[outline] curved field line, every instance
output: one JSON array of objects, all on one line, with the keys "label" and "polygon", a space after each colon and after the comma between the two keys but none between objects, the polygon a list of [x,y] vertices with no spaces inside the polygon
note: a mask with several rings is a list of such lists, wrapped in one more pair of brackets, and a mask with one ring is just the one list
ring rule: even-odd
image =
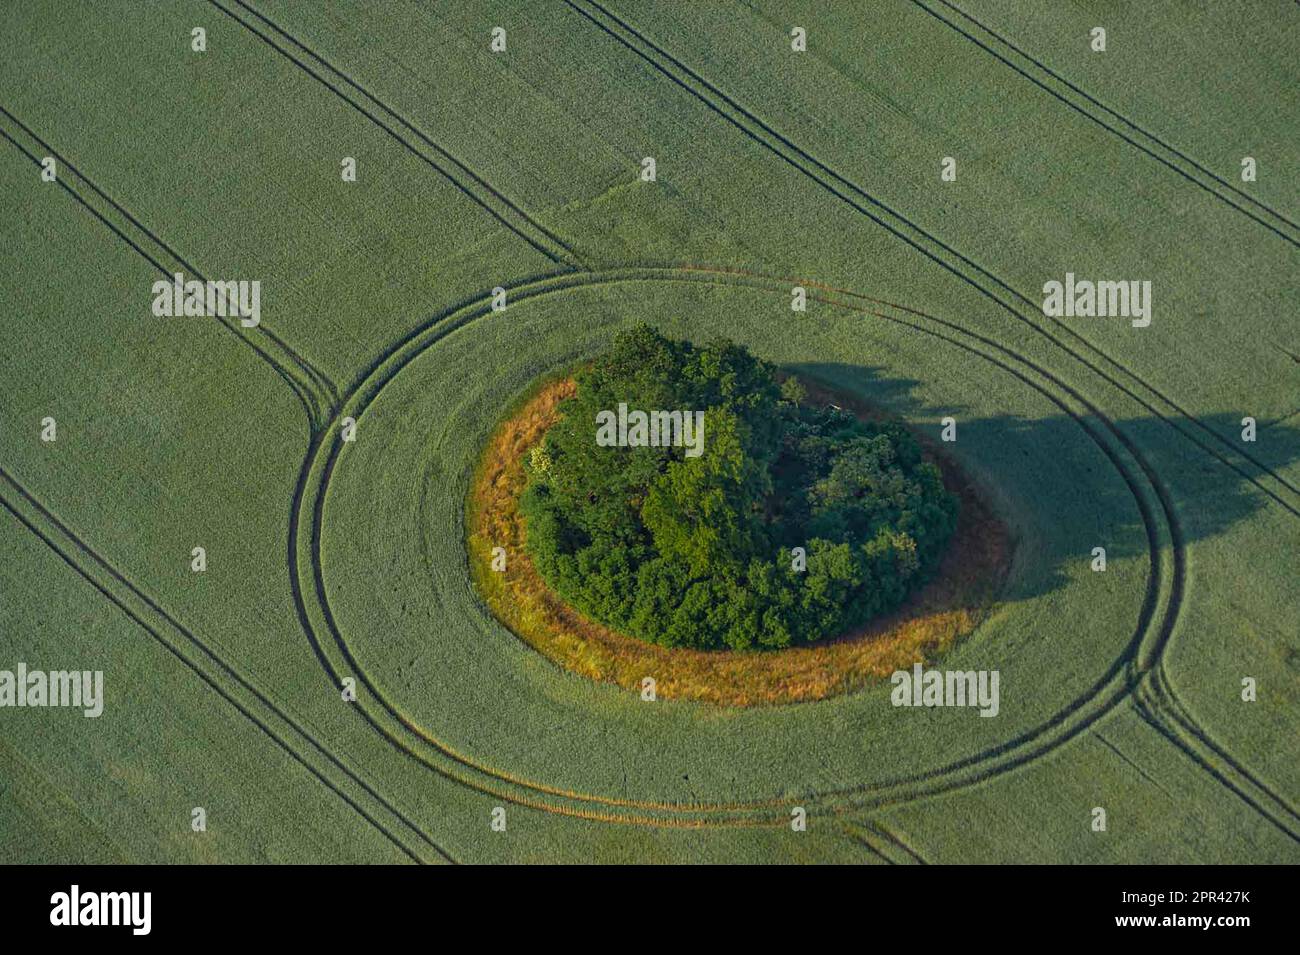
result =
[{"label": "curved field line", "polygon": [[[836,197],[967,284],[1125,394],[1216,459],[1246,479],[1293,516],[1300,519],[1300,510],[1261,482],[1259,478],[1226,457],[1061,340],[1028,315],[1042,312],[1032,301],[982,266],[914,223],[788,139],[679,60],[593,0],[564,0],[566,5],[620,43],[755,142],[765,148]],[[1155,396],[1178,415],[1250,463],[1298,499],[1300,490],[1249,452],[1238,447],[1058,319],[1048,317],[1052,324]],[[623,35],[578,4],[593,7],[633,38]],[[1028,314],[985,282],[998,286],[1006,295],[1030,308]],[[865,205],[848,193],[854,193],[869,205]]]},{"label": "curved field line", "polygon": [[[187,273],[199,281],[207,280],[175,250],[99,187],[62,154],[55,150],[1,104],[0,115],[12,122],[46,154],[55,158],[60,166],[56,183],[81,206],[168,278],[178,271]],[[328,378],[262,323],[252,329],[244,329],[237,319],[217,317],[220,324],[250,347],[288,383],[303,406],[312,430],[318,429],[330,416],[339,399],[338,390]],[[171,269],[113,222],[67,182],[65,171],[73,174],[143,236],[143,241],[151,243],[180,267]],[[39,167],[42,158],[32,152],[0,125],[0,135]],[[259,344],[257,338],[270,342],[269,346]],[[283,357],[272,354],[272,350],[278,351]]]},{"label": "curved field line", "polygon": [[[290,372],[287,366],[277,361],[257,345],[246,339],[248,343],[290,387],[302,405],[308,419],[309,429],[315,430],[324,416],[310,389]],[[166,267],[117,226],[60,178],[56,182],[81,206],[139,254],[166,275],[170,275]],[[0,127],[0,136],[24,153],[30,160],[39,165],[40,160],[26,149],[4,129]],[[224,319],[217,320],[234,334],[239,335],[233,324]]]},{"label": "curved field line", "polygon": [[1133,702],[1140,716],[1202,769],[1236,795],[1292,840],[1300,844],[1300,815],[1286,799],[1248,769],[1229,752],[1211,739],[1207,732],[1174,693],[1162,662],[1152,670],[1135,695]]},{"label": "curved field line", "polygon": [[[1038,391],[1078,423],[1112,463],[1132,493],[1146,529],[1151,569],[1139,622],[1127,648],[1095,685],[1046,723],[987,750],[930,772],[811,796],[836,811],[917,799],[967,786],[1025,764],[1078,735],[1128,697],[1138,677],[1159,655],[1169,638],[1182,598],[1184,560],[1181,533],[1160,481],[1109,419],[1070,387],[1003,346],[944,321],[910,309],[908,313],[946,330],[940,332],[911,320],[820,296],[811,297],[826,304],[905,326],[943,340],[987,360]],[[644,823],[644,819],[610,814],[608,810],[630,809],[674,814],[648,824],[753,824],[748,814],[793,806],[795,798],[780,798],[744,803],[685,804],[607,798],[545,785],[496,770],[454,750],[419,726],[383,695],[361,668],[337,626],[328,603],[320,560],[320,541],[325,493],[342,444],[335,439],[328,448],[319,440],[305,465],[295,499],[290,545],[291,579],[303,626],[331,680],[336,684],[344,674],[356,677],[370,694],[356,704],[358,711],[396,747],[439,774],[510,801],[539,806],[539,796],[563,799],[563,804],[540,802],[540,809],[593,817],[592,805],[604,807],[598,815],[610,821]],[[771,278],[697,267],[678,269],[649,267],[552,276],[512,290],[512,303],[576,288],[627,282],[670,281],[743,286],[785,295],[789,287]],[[393,349],[345,401],[340,411],[359,419],[389,381],[419,354],[465,325],[491,313],[489,298],[435,317]],[[1083,405],[1088,416],[1102,422],[1137,461],[1160,505],[1162,524],[1117,449],[1104,440],[1085,416],[1008,362],[1021,363]],[[452,765],[446,767],[402,738],[410,734]],[[372,698],[393,726],[385,726],[366,704]],[[1160,554],[1166,537],[1175,557],[1167,567]],[[773,813],[765,824],[782,826],[787,820]],[[329,633],[333,648],[321,641],[319,633]],[[987,353],[984,346],[1007,356],[1007,361]],[[707,819],[711,814],[730,814],[732,818]],[[977,347],[947,332],[982,343]],[[1155,615],[1163,607],[1163,619],[1156,626]],[[342,666],[332,662],[330,654],[339,654]]]},{"label": "curved field line", "polygon": [[[1111,684],[1115,683],[1117,679],[1122,678],[1122,674],[1120,672],[1123,666],[1123,662],[1112,669],[1112,678],[1103,682],[1103,684],[1095,688],[1089,696],[1092,696],[1104,689],[1106,689],[1106,684]],[[401,717],[394,709],[393,713],[401,719],[408,730],[414,731],[418,734],[422,733],[422,729]],[[466,765],[470,765],[466,758],[444,748],[444,754],[460,761]],[[979,760],[967,760],[955,767],[949,767],[949,769],[960,768],[970,765]],[[1024,739],[1022,738],[1007,746],[999,748],[999,752],[1009,749],[1016,744],[1024,742]],[[441,746],[436,739],[431,738],[424,734],[426,737],[426,741],[430,742],[436,747]],[[1106,708],[1114,704],[1116,697],[1113,697],[1105,701]],[[565,791],[560,791],[555,794],[560,795],[576,796],[577,794],[569,793]],[[338,638],[341,642],[341,636],[337,634],[337,629],[335,628],[334,632],[337,640]],[[587,797],[585,796],[581,798],[589,800],[595,799],[597,797]],[[347,651],[345,642],[343,648],[346,655],[350,655]],[[370,689],[378,695],[377,690],[371,685]],[[323,591],[323,584],[318,586],[319,590]],[[1063,738],[1068,738],[1074,733],[1069,733]],[[926,778],[934,774],[928,774],[927,777],[917,777],[917,779]],[[712,807],[715,808],[736,808],[734,807]],[[1053,745],[1057,742],[1064,740],[1053,740]],[[350,660],[351,663],[355,666],[355,660]],[[516,300],[521,296],[516,295]],[[502,778],[499,773],[497,778]],[[380,697],[382,703],[387,701],[382,701],[382,697]],[[1024,757],[1022,757],[1020,761],[1023,761]],[[534,783],[533,788],[537,788]],[[1118,688],[1122,691],[1123,687]],[[839,304],[833,302],[830,304]],[[888,316],[879,316],[884,317],[888,318]],[[1123,683],[1122,679],[1119,681]]]},{"label": "curved field line", "polygon": [[[74,532],[6,470],[0,466],[0,504],[60,558],[211,689],[232,706],[415,863],[426,861],[392,830],[317,767],[289,739],[295,734],[447,863],[456,861],[407,815],[379,793],[299,723],[183,624],[172,617]],[[259,705],[291,732],[279,732],[270,725],[271,720],[252,712]],[[202,665],[183,649],[187,644],[199,652]],[[253,699],[253,704],[239,702],[237,692]],[[224,681],[233,682],[236,690],[221,686]],[[12,493],[2,493],[6,485]]]},{"label": "curved field line", "polygon": [[[341,445],[335,438],[327,449],[323,434],[305,461],[299,486],[295,491],[289,543],[291,580],[301,622],[319,661],[336,687],[344,676],[354,676],[389,718],[399,724],[399,733],[381,722],[365,704],[368,697],[360,695],[353,708],[395,748],[442,776],[481,793],[527,807],[599,821],[699,829],[707,825],[764,826],[782,825],[786,820],[743,815],[753,808],[740,803],[700,808],[699,813],[722,812],[739,814],[727,819],[706,819],[679,812],[678,818],[607,813],[602,807],[668,812],[682,808],[673,804],[592,797],[498,773],[441,743],[387,700],[354,658],[336,625],[327,599],[319,559],[324,493]],[[431,344],[462,325],[492,312],[489,294],[452,313],[437,316],[382,359],[338,412],[361,420],[364,408],[402,367]],[[591,273],[562,273],[541,279],[522,290],[511,289],[513,302],[592,283]],[[451,769],[438,764],[403,740],[401,733],[412,734],[452,762]],[[317,634],[322,629],[331,634],[344,666],[337,666]],[[362,407],[352,408],[360,391],[367,394]],[[540,797],[555,797],[566,801],[558,805]],[[317,492],[309,507],[306,497],[310,489]],[[315,604],[307,602],[305,591],[313,593]],[[505,790],[490,781],[507,784]],[[310,510],[310,520],[303,519],[306,510]],[[318,612],[323,616],[319,622],[313,619]],[[305,558],[298,550],[306,546]],[[436,326],[433,336],[426,333]]]},{"label": "curved field line", "polygon": [[[1046,81],[1018,65],[931,8],[922,0],[911,0],[915,5],[969,40],[1010,68],[1074,110],[1180,175],[1293,245],[1300,247],[1300,240],[1282,230],[1286,227],[1300,231],[1300,225],[1272,207],[1250,195],[1182,151],[1151,133],[1116,110],[1111,108],[985,24],[950,0],[935,0],[1029,63],[1029,69],[1035,68],[1084,100],[1084,105],[1075,102],[1048,85]],[[1215,188],[1215,183],[1278,220],[1280,227],[1265,221]],[[1109,124],[1104,118],[1088,108],[1089,104],[1122,123],[1145,141],[1139,142]],[[1176,164],[1179,159],[1204,178],[1198,178]],[[1173,159],[1157,154],[1158,149],[1172,155]]]},{"label": "curved field line", "polygon": [[207,1],[340,98],[412,154],[435,170],[463,194],[531,247],[557,264],[579,267],[582,263],[573,248],[540,223],[483,178],[361,85],[264,14],[241,0],[231,0],[242,10],[261,21],[281,38],[311,58],[319,67],[349,86],[416,138],[427,148],[421,149],[330,80],[249,21],[237,14],[217,0]]},{"label": "curved field line", "polygon": [[[64,156],[60,154],[10,111],[0,104],[0,112],[17,126],[49,155],[55,157],[63,167],[71,171],[96,194],[182,267],[179,271],[185,271],[204,281],[200,273],[164,240],[141,222],[127,209],[115,200]],[[255,334],[263,335],[286,354],[308,379],[307,385],[324,393],[312,395],[326,418],[340,399],[339,390],[326,375],[263,324],[259,323]],[[234,325],[223,320],[224,324],[242,338],[248,339]],[[31,158],[32,154],[11,139],[13,143]],[[161,268],[156,260],[146,255],[152,264]],[[273,360],[259,350],[259,354],[269,361]],[[105,218],[92,210],[100,219]]]}]

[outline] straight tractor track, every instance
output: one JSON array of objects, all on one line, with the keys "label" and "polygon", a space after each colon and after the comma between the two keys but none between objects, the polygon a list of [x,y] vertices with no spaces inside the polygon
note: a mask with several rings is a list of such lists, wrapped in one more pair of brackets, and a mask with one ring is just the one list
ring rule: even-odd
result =
[{"label": "straight tractor track", "polygon": [[[410,843],[421,844],[445,862],[455,861],[415,821],[376,790],[294,718],[185,625],[179,622],[76,534],[5,469],[0,466],[0,504],[59,557],[199,679],[228,703],[415,863],[426,862]],[[326,773],[328,766],[347,779],[360,794],[350,793]],[[313,749],[325,763],[324,768],[307,754]],[[388,824],[377,817],[384,811],[393,819]],[[364,800],[375,804],[369,808],[361,804]]]},{"label": "straight tractor track", "polygon": [[[1187,422],[1188,427],[1170,417],[1028,316],[1042,312],[1031,300],[951,246],[925,230],[785,137],[700,75],[595,0],[564,0],[565,4],[709,108],[714,113],[824,189],[967,284],[1127,396],[1254,485],[1293,516],[1300,519],[1300,507],[1282,497],[1283,493],[1300,502],[1300,489],[1249,452],[1232,443],[1059,320],[1049,319],[1058,329],[1131,379]],[[1260,477],[1217,450],[1197,434],[1198,430],[1247,461],[1282,488],[1281,492],[1265,485]]]},{"label": "straight tractor track", "polygon": [[[918,311],[890,305],[899,315],[812,294],[813,299],[852,312],[906,326],[950,343],[988,361],[1037,390],[1081,426],[1112,463],[1132,493],[1146,530],[1151,569],[1140,617],[1127,648],[1095,684],[1046,723],[998,745],[938,769],[877,784],[859,785],[810,797],[835,813],[896,804],[968,787],[1031,762],[1082,733],[1126,699],[1160,655],[1171,634],[1183,598],[1184,546],[1178,520],[1158,477],[1114,423],[1084,397],[1044,369],[994,341]],[[372,682],[353,654],[329,607],[320,557],[325,495],[342,443],[318,441],[296,493],[290,576],[303,625],[333,684],[352,675],[365,690],[355,707],[392,745],[439,774],[502,799],[555,812],[614,822],[653,825],[784,825],[787,821],[778,811],[796,803],[792,797],[744,803],[687,804],[608,798],[549,786],[499,771],[453,749],[412,720]],[[626,282],[669,281],[744,286],[775,294],[789,294],[785,281],[721,268],[647,266],[611,270],[601,273],[559,274],[511,289],[512,304],[577,288]],[[417,356],[454,331],[492,313],[488,297],[433,318],[377,362],[339,411],[359,419],[389,381]],[[1157,501],[1154,508],[1119,450],[1093,424],[1100,423],[1136,462]],[[1082,407],[1080,411],[1033,379],[1040,377]],[[1172,562],[1163,560],[1163,548],[1172,550]]]},{"label": "straight tractor track", "polygon": [[1247,804],[1293,841],[1300,844],[1300,815],[1286,798],[1249,770],[1228,751],[1214,741],[1178,698],[1169,680],[1162,661],[1154,669],[1134,697],[1133,704],[1142,718],[1204,771]]},{"label": "straight tractor track", "polygon": [[870,821],[861,825],[843,823],[842,828],[850,840],[862,846],[889,865],[929,865],[927,861],[914,849],[880,823]]},{"label": "straight tractor track", "polygon": [[[58,163],[57,184],[82,207],[169,279],[176,272],[182,272],[199,281],[207,281],[205,277],[167,243],[97,185],[62,154],[58,152],[1,104],[0,114]],[[262,323],[247,330],[235,318],[217,317],[221,325],[250,347],[288,383],[306,412],[311,429],[315,431],[329,419],[339,400],[338,390],[324,374]],[[66,172],[71,172],[96,198],[126,220],[121,225],[114,223],[107,212],[67,182]],[[40,168],[41,158],[0,124],[0,135]],[[147,250],[146,245],[153,245],[154,252]]]},{"label": "straight tractor track", "polygon": [[[949,0],[933,0],[967,22],[992,42],[986,42],[946,17],[922,0],[911,0],[914,4],[1067,106],[1267,229],[1293,246],[1300,248],[1300,226],[1287,216],[1235,186],[1185,153],[1108,106]],[[1123,125],[1128,131],[1111,124],[1111,119]],[[1010,52],[1006,56],[991,44]],[[1013,56],[1019,58],[1020,63],[1011,61]]]},{"label": "straight tractor track", "polygon": [[[417,127],[384,103],[362,85],[264,14],[241,0],[228,0],[248,16],[241,16],[220,0],[207,1],[333,93],[417,158],[428,165],[520,239],[558,265],[580,268],[584,263],[573,248]],[[418,143],[406,138],[396,127],[404,128]],[[317,64],[315,69],[302,59],[299,52]],[[389,118],[390,123],[376,115],[376,110]],[[260,29],[256,21],[261,21],[270,32]],[[342,86],[348,87],[355,92],[351,96]]]},{"label": "straight tractor track", "polygon": [[899,864],[895,859],[885,853],[878,845],[876,841],[869,837],[860,829],[844,823],[841,828],[849,840],[867,850],[870,855],[885,865],[895,865]]}]

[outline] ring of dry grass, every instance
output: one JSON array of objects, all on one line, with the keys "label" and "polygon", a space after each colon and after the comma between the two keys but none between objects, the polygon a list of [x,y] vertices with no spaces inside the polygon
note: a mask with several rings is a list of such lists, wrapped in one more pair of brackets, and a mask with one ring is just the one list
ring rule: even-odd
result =
[{"label": "ring of dry grass", "polygon": [[[991,609],[1006,578],[1013,547],[1007,530],[951,461],[928,441],[925,448],[942,472],[945,485],[960,497],[961,507],[957,530],[932,580],[896,611],[851,633],[810,645],[771,652],[704,651],[663,648],[613,631],[569,608],[541,579],[524,548],[526,527],[517,503],[526,483],[523,457],[559,418],[558,405],[576,389],[571,374],[544,381],[514,406],[493,433],[476,470],[467,499],[467,544],[472,578],[492,613],[522,640],[562,668],[639,693],[643,677],[654,677],[657,697],[698,701],[727,706],[775,705],[819,700],[851,691],[939,655],[974,630]],[[834,403],[866,419],[880,418],[877,412],[853,398],[802,379],[810,400]],[[492,548],[504,547],[507,557],[505,571],[491,570]]]}]

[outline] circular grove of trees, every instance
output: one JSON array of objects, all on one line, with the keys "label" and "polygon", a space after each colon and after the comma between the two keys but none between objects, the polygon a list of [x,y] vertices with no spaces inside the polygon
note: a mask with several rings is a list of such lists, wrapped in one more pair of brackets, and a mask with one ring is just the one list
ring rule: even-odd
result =
[{"label": "circular grove of trees", "polygon": [[[957,523],[957,499],[944,488],[938,468],[924,459],[916,438],[897,422],[866,422],[836,407],[813,407],[796,378],[780,378],[775,367],[725,339],[700,346],[667,338],[645,324],[619,335],[611,349],[576,374],[577,392],[561,406],[562,416],[524,461],[529,481],[519,504],[526,523],[526,547],[541,577],[573,608],[612,629],[664,646],[703,649],[776,649],[832,637],[896,607],[932,572]],[[677,413],[703,423],[696,442],[597,441],[600,422],[609,423],[618,407]]]}]

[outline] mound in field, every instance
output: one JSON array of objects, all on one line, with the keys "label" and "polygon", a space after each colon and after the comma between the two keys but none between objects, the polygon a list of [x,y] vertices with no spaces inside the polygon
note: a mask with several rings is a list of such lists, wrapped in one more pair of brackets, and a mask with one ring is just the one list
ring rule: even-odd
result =
[{"label": "mound in field", "polygon": [[[487,448],[472,487],[468,511],[472,574],[493,613],[525,642],[567,670],[638,691],[646,674],[655,674],[657,696],[667,699],[687,699],[729,706],[773,705],[816,700],[851,691],[942,653],[973,630],[988,613],[1006,577],[1014,548],[1006,528],[950,461],[937,459],[946,486],[961,500],[957,528],[930,581],[894,611],[840,636],[776,653],[670,649],[619,633],[579,614],[547,585],[526,553],[524,520],[517,505],[527,477],[524,463],[559,416],[558,404],[574,392],[573,378],[563,377],[546,382],[500,424]],[[809,394],[844,404],[865,417],[871,413],[859,403],[811,384]],[[517,555],[502,573],[492,570],[492,541]]]},{"label": "mound in field", "polygon": [[[535,559],[536,525],[529,525],[520,502],[547,485],[538,476],[555,474],[557,459],[564,460],[546,440],[558,431],[563,417],[580,415],[576,376],[565,373],[536,384],[495,429],[476,472],[467,504],[471,571],[491,610],[524,641],[566,669],[636,691],[647,673],[655,673],[657,694],[667,698],[699,700],[729,706],[776,704],[821,699],[858,688],[947,650],[986,616],[1006,576],[1013,548],[1007,530],[953,462],[926,442],[923,464],[938,482],[935,497],[954,522],[936,548],[942,550],[929,575],[901,605],[866,622],[849,625],[818,640],[815,636],[779,653],[757,653],[739,649],[707,650],[656,645],[591,618],[567,601],[538,570]],[[835,420],[840,439],[851,441],[869,430],[898,436],[919,451],[918,439],[896,422],[848,394],[782,375],[787,419]],[[786,547],[780,553],[793,583],[807,586],[810,581]],[[505,567],[494,565],[491,541],[517,557]],[[808,428],[797,437],[814,440],[823,451],[827,443]],[[591,447],[591,433],[578,420],[574,431]],[[609,450],[629,455],[639,449],[615,446]],[[547,530],[554,534],[555,520],[547,514]],[[820,582],[811,584],[824,595],[828,589]],[[592,375],[590,362],[577,377]],[[787,497],[785,511],[795,511]]]},{"label": "mound in field", "polygon": [[899,422],[862,421],[837,406],[806,404],[797,378],[779,382],[775,367],[722,339],[703,346],[667,338],[647,325],[637,325],[576,376],[576,393],[562,403],[560,419],[528,456],[529,482],[520,503],[527,524],[526,547],[543,578],[576,609],[615,629],[663,646],[698,649],[767,650],[817,642],[894,609],[932,572],[956,525],[957,499],[945,490],[937,465],[924,459],[919,443]]}]

